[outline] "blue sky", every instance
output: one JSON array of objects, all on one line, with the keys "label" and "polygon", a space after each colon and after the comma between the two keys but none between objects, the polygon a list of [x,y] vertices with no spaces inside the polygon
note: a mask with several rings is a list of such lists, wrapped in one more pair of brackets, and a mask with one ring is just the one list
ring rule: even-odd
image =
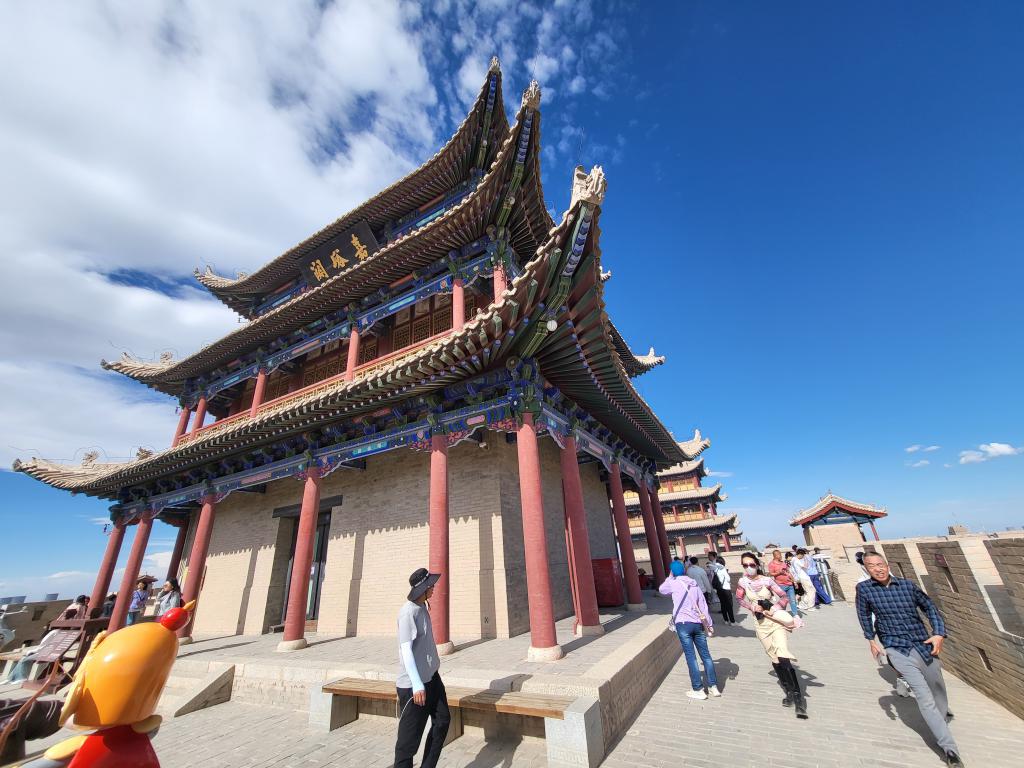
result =
[{"label": "blue sky", "polygon": [[[669,362],[637,381],[642,393],[681,440],[698,427],[714,442],[705,457],[730,496],[720,511],[737,511],[754,543],[798,538],[785,520],[827,491],[890,508],[882,536],[942,533],[954,521],[989,530],[1024,524],[1024,431],[1020,253],[1024,238],[1024,96],[1021,91],[1024,9],[1018,4],[743,4],[468,3],[455,0],[426,7],[381,2],[371,14],[358,5],[296,2],[251,15],[238,3],[123,4],[115,15],[78,3],[56,20],[29,6],[0,10],[0,99],[19,108],[0,114],[0,162],[11,171],[0,182],[0,271],[14,289],[0,313],[2,462],[32,455],[76,461],[91,447],[110,460],[167,443],[176,418],[169,401],[97,369],[100,356],[187,354],[235,327],[232,315],[192,286],[191,269],[210,263],[222,274],[254,269],[431,156],[460,121],[494,52],[501,57],[510,109],[533,75],[544,88],[542,141],[546,196],[556,214],[567,205],[572,166],[603,164],[609,181],[602,223],[608,309],[636,351],[653,345]],[[0,474],[0,516],[6,541],[28,541],[0,560],[0,594],[85,589],[101,557],[106,503],[67,495],[3,470]],[[149,551],[152,571],[166,560],[174,531],[157,527]]]}]

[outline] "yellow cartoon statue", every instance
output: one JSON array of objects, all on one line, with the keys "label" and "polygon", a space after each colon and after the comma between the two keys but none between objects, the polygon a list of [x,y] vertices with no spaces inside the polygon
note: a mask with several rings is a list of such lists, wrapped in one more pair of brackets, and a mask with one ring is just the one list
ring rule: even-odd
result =
[{"label": "yellow cartoon statue", "polygon": [[110,634],[99,633],[76,674],[61,713],[61,725],[71,720],[71,727],[95,730],[91,733],[71,738],[52,747],[40,758],[25,764],[24,768],[45,768],[63,766],[70,768],[159,768],[159,762],[151,744],[151,737],[159,726],[162,718],[154,712],[176,657],[178,646],[176,631],[188,624],[194,601],[183,607],[169,610],[158,621],[136,624]]}]

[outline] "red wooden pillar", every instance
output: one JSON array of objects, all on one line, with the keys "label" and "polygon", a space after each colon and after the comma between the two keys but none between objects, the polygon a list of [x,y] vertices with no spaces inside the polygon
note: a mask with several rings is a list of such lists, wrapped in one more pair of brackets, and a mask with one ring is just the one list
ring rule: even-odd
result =
[{"label": "red wooden pillar", "polygon": [[623,491],[620,467],[618,463],[612,463],[609,470],[609,482],[613,513],[627,595],[627,610],[644,610],[646,606],[643,601],[635,558]]},{"label": "red wooden pillar", "polygon": [[874,523],[872,520],[869,524],[876,541],[880,541],[880,538]]},{"label": "red wooden pillar", "polygon": [[729,533],[730,532],[726,531],[722,533],[722,537],[724,550],[728,552],[732,550]]},{"label": "red wooden pillar", "polygon": [[[198,601],[204,573],[206,560],[212,533],[216,506],[213,497],[207,497],[203,500],[189,557],[186,581],[182,590],[182,598],[183,604],[193,601]],[[191,620],[187,626],[177,631],[179,638],[190,638],[192,625]],[[197,606],[192,612],[193,620],[197,612]]]},{"label": "red wooden pillar", "polygon": [[650,493],[652,506],[658,537],[663,559],[664,572],[668,574],[672,558],[662,509],[657,489],[653,487]]},{"label": "red wooden pillar", "polygon": [[522,425],[517,429],[517,443],[527,584],[531,635],[531,645],[528,652],[528,661],[553,661],[562,657],[563,653],[556,639],[553,605],[551,590],[541,482],[539,452],[536,430],[532,413],[524,413]]},{"label": "red wooden pillar", "polygon": [[685,538],[681,536],[676,536],[676,542],[678,555],[681,560],[687,559],[686,547],[685,542]]},{"label": "red wooden pillar", "polygon": [[135,535],[132,546],[122,579],[113,611],[108,624],[107,630],[113,632],[124,626],[127,616],[132,594],[139,577],[142,563],[152,527],[153,520],[147,516],[147,511],[137,525]]},{"label": "red wooden pillar", "polygon": [[89,608],[89,617],[95,617],[100,614],[104,600],[108,592],[124,536],[125,526],[119,522],[114,524],[110,532],[105,550],[90,599]]},{"label": "red wooden pillar", "polygon": [[710,533],[705,535],[707,544],[709,551],[715,551],[715,547],[714,536]]},{"label": "red wooden pillar", "polygon": [[711,511],[713,516],[717,516],[717,507],[716,502],[711,502]]},{"label": "red wooden pillar", "polygon": [[207,405],[207,399],[205,395],[200,397],[200,398],[196,407],[195,419],[191,429],[191,433],[194,433],[202,428],[206,413]]},{"label": "red wooden pillar", "polygon": [[267,377],[267,370],[260,368],[257,375],[252,402],[250,409],[250,417],[255,416],[259,408],[264,401]]},{"label": "red wooden pillar", "polygon": [[505,290],[507,290],[507,279],[504,267],[501,263],[494,267],[493,276],[493,282],[494,302],[502,301],[501,297]]},{"label": "red wooden pillar", "polygon": [[172,447],[175,447],[186,432],[191,414],[191,409],[181,406],[179,418],[172,442]]},{"label": "red wooden pillar", "polygon": [[357,327],[353,324],[350,336],[347,358],[347,363],[344,377],[345,381],[350,381],[354,380],[355,370],[358,364],[360,337]]},{"label": "red wooden pillar", "polygon": [[449,608],[450,604],[449,549],[448,461],[447,440],[444,434],[436,434],[431,437],[429,508],[429,543],[428,572],[441,574],[436,584],[429,606],[435,641],[440,655],[446,655],[455,651],[450,636]]},{"label": "red wooden pillar", "polygon": [[178,573],[188,527],[187,520],[179,526],[166,577],[167,580],[174,578],[176,579]]},{"label": "red wooden pillar", "polygon": [[657,586],[661,585],[666,578],[664,565],[660,553],[660,543],[651,506],[651,502],[645,482],[641,479],[638,483],[639,500],[644,523],[645,535],[647,541],[653,576]]},{"label": "red wooden pillar", "polygon": [[579,470],[575,437],[569,433],[561,450],[560,460],[566,512],[571,546],[568,552],[568,563],[577,587],[578,603],[577,619],[578,635],[602,635],[604,631],[600,623],[587,523],[583,500],[582,485]]},{"label": "red wooden pillar", "polygon": [[452,325],[453,331],[460,331],[464,327],[465,319],[465,311],[464,284],[462,278],[455,278],[453,283],[452,306]]},{"label": "red wooden pillar", "polygon": [[304,634],[308,600],[308,592],[319,509],[320,493],[320,469],[313,466],[307,470],[299,519],[295,550],[292,569],[283,638],[276,649],[281,652],[298,650],[307,646]]}]

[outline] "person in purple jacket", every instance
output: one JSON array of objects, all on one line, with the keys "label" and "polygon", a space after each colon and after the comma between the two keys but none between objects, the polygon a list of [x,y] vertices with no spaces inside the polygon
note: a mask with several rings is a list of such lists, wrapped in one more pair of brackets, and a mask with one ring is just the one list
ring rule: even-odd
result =
[{"label": "person in purple jacket", "polygon": [[[713,634],[713,624],[704,594],[695,580],[684,575],[685,569],[681,562],[675,560],[671,565],[671,574],[659,588],[660,594],[671,595],[673,600],[673,611],[669,626],[674,628],[682,646],[690,674],[692,690],[687,692],[687,696],[694,699],[708,699],[708,692],[713,697],[720,697],[713,661],[708,646],[708,636]],[[696,656],[699,652],[707,680],[707,694]]]}]

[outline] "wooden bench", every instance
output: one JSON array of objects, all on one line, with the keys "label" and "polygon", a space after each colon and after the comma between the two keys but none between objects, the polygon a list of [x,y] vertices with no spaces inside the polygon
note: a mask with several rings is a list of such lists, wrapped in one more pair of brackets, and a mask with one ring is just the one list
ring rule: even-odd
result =
[{"label": "wooden bench", "polygon": [[[544,726],[549,766],[596,767],[604,757],[603,733],[599,702],[593,698],[564,696],[455,687],[446,687],[447,699],[452,718],[445,744],[462,735],[462,710],[473,710],[497,714],[541,718]],[[330,731],[356,720],[359,713],[359,699],[398,702],[397,690],[393,682],[350,677],[334,681],[312,691],[310,705],[310,725],[322,731]]]}]

